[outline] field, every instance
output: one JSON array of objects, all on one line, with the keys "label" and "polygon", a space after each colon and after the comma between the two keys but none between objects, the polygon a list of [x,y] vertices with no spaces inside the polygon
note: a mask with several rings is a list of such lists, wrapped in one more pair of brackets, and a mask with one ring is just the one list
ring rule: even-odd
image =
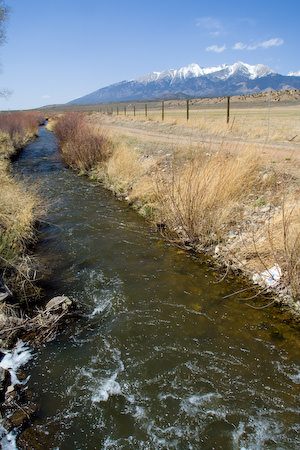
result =
[{"label": "field", "polygon": [[[190,99],[188,105],[186,100],[169,100],[163,101],[110,103],[100,104],[55,105],[43,108],[45,112],[54,113],[69,111],[100,112],[113,117],[125,117],[136,120],[143,120],[163,122],[175,125],[188,125],[188,127],[195,128],[203,134],[207,133],[215,137],[238,138],[249,141],[262,142],[272,142],[295,143],[300,142],[300,91],[273,91],[275,92],[230,97],[229,121],[227,124],[227,97]],[[185,129],[184,134],[188,134]]]}]

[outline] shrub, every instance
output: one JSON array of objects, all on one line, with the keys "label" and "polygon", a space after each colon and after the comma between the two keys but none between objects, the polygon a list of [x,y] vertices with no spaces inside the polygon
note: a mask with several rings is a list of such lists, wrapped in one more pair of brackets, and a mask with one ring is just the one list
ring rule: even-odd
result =
[{"label": "shrub", "polygon": [[30,111],[28,112],[20,112],[4,113],[0,113],[0,131],[7,134],[10,138],[14,147],[16,148],[20,148],[25,145],[28,140],[33,136],[37,134],[39,125],[43,120],[39,112]]},{"label": "shrub", "polygon": [[59,117],[54,127],[54,131],[57,137],[60,149],[64,159],[68,165],[75,169],[82,171],[88,171],[94,167],[100,162],[106,160],[109,154],[111,146],[107,137],[102,133],[89,125],[85,115],[81,113],[69,112]]}]

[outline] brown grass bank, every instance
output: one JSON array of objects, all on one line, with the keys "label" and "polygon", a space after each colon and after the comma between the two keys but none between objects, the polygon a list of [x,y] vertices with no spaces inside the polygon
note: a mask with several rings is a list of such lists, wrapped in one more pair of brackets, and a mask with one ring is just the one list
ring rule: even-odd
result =
[{"label": "brown grass bank", "polygon": [[[0,113],[0,120],[0,274],[1,278],[0,305],[0,323],[1,339],[6,337],[1,331],[16,321],[18,306],[27,305],[31,298],[35,298],[38,291],[34,283],[36,272],[32,261],[27,252],[28,245],[34,242],[35,236],[34,224],[37,218],[39,207],[39,200],[36,194],[19,181],[13,178],[10,171],[11,158],[37,134],[40,116],[35,113]],[[4,286],[4,281],[12,295],[6,296],[7,292]]]},{"label": "brown grass bank", "polygon": [[[87,150],[90,139],[89,134],[99,136],[99,119],[78,116],[86,125],[80,127],[78,146],[74,144],[74,130],[69,140],[67,131],[70,115],[66,114],[57,122],[56,129],[63,128],[66,140],[60,140],[62,151],[66,160],[71,166],[84,171],[101,182],[118,196],[125,199],[143,215],[156,224],[169,240],[185,248],[208,253],[227,270],[246,276],[259,286],[260,292],[271,292],[276,295],[274,300],[286,305],[297,316],[300,311],[300,206],[299,197],[300,181],[298,177],[276,167],[251,146],[240,148],[238,143],[222,142],[209,153],[202,145],[182,148],[174,146],[171,152],[151,152],[151,146],[126,145],[121,136],[110,139],[103,136],[92,149],[92,161]],[[86,143],[81,145],[81,138]],[[84,131],[85,139],[81,135]]]}]

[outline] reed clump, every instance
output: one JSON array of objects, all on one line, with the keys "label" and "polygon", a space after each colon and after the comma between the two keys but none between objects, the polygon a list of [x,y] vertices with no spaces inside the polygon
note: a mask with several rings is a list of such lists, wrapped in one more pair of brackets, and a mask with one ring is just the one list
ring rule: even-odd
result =
[{"label": "reed clump", "polygon": [[111,143],[107,137],[97,129],[89,124],[85,114],[74,112],[68,112],[57,118],[54,128],[62,155],[66,163],[72,168],[84,173],[92,169],[98,164],[103,161],[106,160],[111,152]]}]

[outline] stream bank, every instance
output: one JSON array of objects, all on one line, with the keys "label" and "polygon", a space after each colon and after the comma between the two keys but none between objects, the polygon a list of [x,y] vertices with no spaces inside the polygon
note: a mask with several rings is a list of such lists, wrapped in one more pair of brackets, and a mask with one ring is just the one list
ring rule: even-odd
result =
[{"label": "stream bank", "polygon": [[[35,347],[53,338],[64,323],[70,322],[74,316],[75,303],[66,297],[57,297],[50,301],[41,290],[40,279],[40,268],[33,254],[34,247],[37,242],[38,228],[38,217],[40,220],[42,209],[41,200],[37,194],[37,187],[28,185],[25,180],[21,181],[13,166],[21,155],[23,148],[36,141],[37,135],[29,133],[11,139],[8,133],[0,132],[0,186],[1,190],[0,203],[0,357],[0,439],[4,447],[7,439],[11,436],[14,443],[14,428],[19,429],[27,426],[37,407],[32,401],[24,383],[26,376],[18,369],[28,361],[29,350],[23,342],[30,342],[31,347]],[[0,124],[2,125],[5,118],[2,114]]]}]

